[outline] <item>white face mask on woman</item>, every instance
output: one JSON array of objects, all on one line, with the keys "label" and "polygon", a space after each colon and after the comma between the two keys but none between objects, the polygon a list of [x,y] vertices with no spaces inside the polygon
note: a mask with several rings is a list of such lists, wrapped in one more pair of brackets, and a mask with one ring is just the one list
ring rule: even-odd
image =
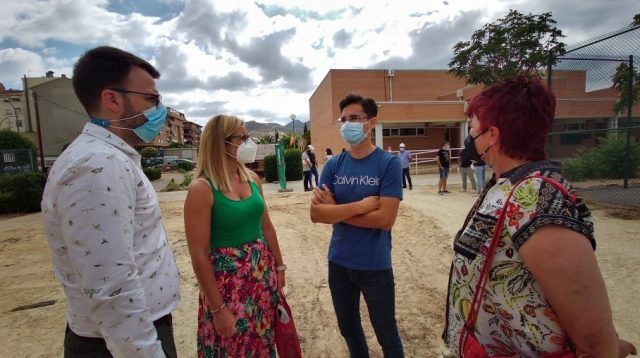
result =
[{"label": "white face mask on woman", "polygon": [[247,140],[239,145],[237,145],[231,142],[227,141],[225,142],[238,147],[237,152],[235,157],[238,162],[243,163],[250,163],[254,162],[256,157],[257,151],[257,146],[250,137]]}]

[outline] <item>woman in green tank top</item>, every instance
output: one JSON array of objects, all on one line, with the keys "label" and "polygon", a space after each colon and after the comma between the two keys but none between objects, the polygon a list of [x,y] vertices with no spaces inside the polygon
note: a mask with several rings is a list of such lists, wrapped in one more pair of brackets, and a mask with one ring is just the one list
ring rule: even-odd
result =
[{"label": "woman in green tank top", "polygon": [[255,161],[255,145],[246,131],[243,122],[236,117],[219,115],[212,118],[204,128],[198,153],[197,178],[189,189],[184,210],[185,230],[193,267],[200,287],[197,342],[198,357],[238,356],[275,357],[275,336],[276,308],[278,292],[285,285],[284,265],[275,230],[268,213],[258,176],[246,168],[243,163]]}]

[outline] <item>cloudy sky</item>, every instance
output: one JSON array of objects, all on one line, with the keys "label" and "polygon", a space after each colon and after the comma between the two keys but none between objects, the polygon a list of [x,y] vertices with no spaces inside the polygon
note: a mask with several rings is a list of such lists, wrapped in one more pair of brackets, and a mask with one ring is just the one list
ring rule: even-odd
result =
[{"label": "cloudy sky", "polygon": [[158,82],[165,104],[184,112],[189,120],[204,123],[215,114],[226,113],[237,115],[246,120],[287,123],[291,112],[304,122],[309,118],[308,99],[330,68],[444,69],[452,56],[452,47],[456,42],[469,39],[472,32],[485,24],[505,15],[509,9],[538,13],[551,11],[566,36],[565,43],[570,44],[629,25],[632,15],[640,12],[637,0],[492,0],[402,1],[352,0],[348,1],[254,0],[20,0],[3,2],[0,26],[0,80],[6,87],[21,88],[20,78],[25,74],[31,77],[43,76],[47,70],[53,70],[56,76],[72,73],[73,62],[86,50],[99,45],[112,45],[132,52],[152,62],[163,75]]}]

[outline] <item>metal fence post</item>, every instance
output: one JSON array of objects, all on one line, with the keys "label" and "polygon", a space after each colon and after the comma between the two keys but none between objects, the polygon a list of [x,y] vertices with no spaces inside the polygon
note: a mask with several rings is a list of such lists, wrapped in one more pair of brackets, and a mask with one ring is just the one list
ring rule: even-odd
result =
[{"label": "metal fence post", "polygon": [[629,55],[629,71],[627,89],[627,127],[626,140],[624,162],[624,183],[623,188],[626,189],[628,188],[628,182],[630,175],[631,167],[632,163],[630,163],[630,148],[632,120],[633,94],[634,67],[633,60],[633,55]]},{"label": "metal fence post", "polygon": [[552,87],[552,81],[551,77],[552,71],[552,62],[553,56],[551,51],[550,50],[548,55],[547,62],[547,85],[550,90]]}]

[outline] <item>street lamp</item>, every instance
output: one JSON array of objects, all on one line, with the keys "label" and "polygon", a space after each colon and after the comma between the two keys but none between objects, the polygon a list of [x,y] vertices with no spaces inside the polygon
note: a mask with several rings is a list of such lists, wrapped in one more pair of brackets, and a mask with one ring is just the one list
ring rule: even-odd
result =
[{"label": "street lamp", "polygon": [[295,123],[296,115],[291,113],[290,118],[292,121],[292,136],[296,135],[295,134]]},{"label": "street lamp", "polygon": [[3,98],[2,100],[7,103],[11,106],[13,110],[16,123],[16,128],[18,133],[21,126],[21,122],[19,119],[19,118],[16,107],[13,105],[12,101],[17,100],[17,101],[21,100],[17,97],[11,97],[7,98]]},{"label": "street lamp", "polygon": [[292,121],[292,133],[291,137],[293,140],[294,146],[296,146],[295,131],[295,123],[296,115],[291,113],[290,118]]}]

